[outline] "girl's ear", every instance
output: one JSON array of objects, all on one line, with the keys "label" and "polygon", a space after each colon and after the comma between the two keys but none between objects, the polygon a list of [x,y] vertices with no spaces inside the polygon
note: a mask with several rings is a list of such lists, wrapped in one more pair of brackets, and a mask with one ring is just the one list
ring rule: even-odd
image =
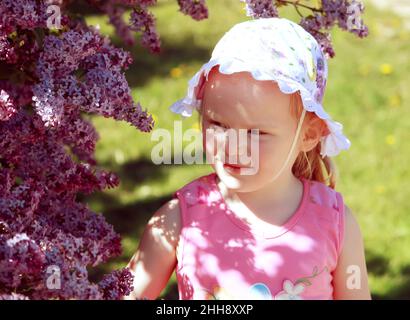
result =
[{"label": "girl's ear", "polygon": [[323,120],[321,120],[322,124],[322,136],[326,136],[331,133],[325,121]]},{"label": "girl's ear", "polygon": [[205,77],[203,72],[200,77],[199,83],[198,84],[195,88],[194,92],[197,100],[202,100],[204,95],[204,90],[206,78]]},{"label": "girl's ear", "polygon": [[325,136],[330,133],[329,129],[328,129],[326,124],[321,118],[315,117],[309,121],[306,128],[303,132],[303,136],[301,144],[301,151],[307,152],[313,149],[319,143],[322,136]]}]

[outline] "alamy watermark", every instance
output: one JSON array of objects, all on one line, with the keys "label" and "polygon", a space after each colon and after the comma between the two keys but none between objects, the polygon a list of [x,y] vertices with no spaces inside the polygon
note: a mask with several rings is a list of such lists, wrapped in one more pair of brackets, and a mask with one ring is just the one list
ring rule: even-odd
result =
[{"label": "alamy watermark", "polygon": [[346,270],[346,273],[350,275],[346,278],[346,287],[351,290],[357,290],[361,289],[361,271],[359,266],[357,265],[349,265]]},{"label": "alamy watermark", "polygon": [[61,10],[59,6],[55,5],[49,5],[47,8],[46,13],[49,14],[48,19],[47,17],[46,25],[48,29],[61,29]]},{"label": "alamy watermark", "polygon": [[47,289],[52,290],[60,290],[61,288],[61,271],[59,266],[55,265],[50,265],[49,267],[48,265],[46,272],[47,276],[46,281],[46,285]]},{"label": "alamy watermark", "polygon": [[[151,159],[154,164],[204,164],[204,150],[205,152],[205,164],[214,164],[218,161],[232,165],[236,165],[240,170],[240,175],[253,175],[257,173],[259,168],[259,129],[239,129],[207,128],[204,137],[202,132],[197,129],[188,129],[182,132],[182,120],[174,121],[173,135],[170,130],[162,128],[154,129],[151,135],[151,141],[159,142],[152,148],[151,155]],[[183,142],[189,142],[184,148],[183,147]]]}]

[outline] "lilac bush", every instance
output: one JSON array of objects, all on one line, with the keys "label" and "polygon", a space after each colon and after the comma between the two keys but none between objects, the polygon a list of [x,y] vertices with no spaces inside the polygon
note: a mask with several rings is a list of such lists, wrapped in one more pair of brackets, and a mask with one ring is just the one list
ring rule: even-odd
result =
[{"label": "lilac bush", "polygon": [[[131,54],[113,46],[108,39],[69,12],[65,1],[1,0],[0,5],[0,250],[0,299],[118,299],[132,290],[132,276],[128,269],[117,270],[95,283],[89,282],[87,267],[94,267],[121,253],[120,237],[100,214],[92,212],[86,204],[79,203],[76,198],[79,193],[88,194],[97,191],[118,186],[119,180],[115,174],[98,168],[94,154],[99,134],[83,114],[96,114],[125,121],[143,132],[149,132],[154,124],[152,117],[140,104],[133,101],[124,71],[132,62]],[[102,1],[87,1],[107,15],[121,38],[129,45],[134,44],[134,33],[140,31],[142,44],[152,52],[159,52],[160,44],[155,27],[155,20],[147,7],[156,4],[154,0],[124,0]],[[182,12],[198,20],[206,17],[206,9],[203,3],[192,1],[178,1]],[[48,28],[49,5],[57,5],[61,12],[59,28]],[[133,9],[128,22],[122,19],[126,9]]]},{"label": "lilac bush", "polygon": [[[0,8],[0,299],[118,299],[132,291],[133,277],[128,269],[117,270],[107,275],[97,284],[88,280],[88,269],[121,254],[121,238],[101,214],[92,212],[87,205],[77,201],[78,194],[87,194],[118,186],[119,180],[117,174],[98,168],[94,153],[99,134],[84,114],[96,114],[127,122],[142,132],[149,132],[154,124],[152,117],[138,102],[134,102],[124,72],[132,62],[132,56],[122,49],[112,46],[111,41],[70,11],[74,1],[54,0],[1,0]],[[311,7],[299,1],[240,0],[246,2],[247,14],[255,19],[278,16],[278,7],[286,5],[293,5],[301,16],[300,24],[317,38],[328,56],[334,57],[329,31],[334,25],[363,37],[369,33],[360,16],[364,8],[360,2],[322,0],[319,8]],[[106,15],[125,45],[135,45],[135,33],[141,33],[141,45],[153,53],[160,53],[161,41],[156,29],[156,20],[149,8],[158,2],[154,0],[88,0],[87,2],[100,12]],[[180,12],[197,20],[208,18],[208,10],[204,0],[177,0]],[[302,16],[299,7],[312,11],[312,15]],[[50,18],[58,8],[57,16],[50,25]],[[126,12],[130,12],[127,22],[124,18]]]}]

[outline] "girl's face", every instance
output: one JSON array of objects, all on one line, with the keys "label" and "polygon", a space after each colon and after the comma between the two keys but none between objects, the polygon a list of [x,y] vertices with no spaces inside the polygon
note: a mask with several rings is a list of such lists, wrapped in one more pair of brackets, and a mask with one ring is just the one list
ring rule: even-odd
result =
[{"label": "girl's face", "polygon": [[[234,148],[229,147],[229,139],[234,139],[228,135],[225,141],[224,157],[222,161],[225,165],[222,170],[216,163],[212,165],[221,179],[228,177],[229,181],[234,181],[231,187],[243,192],[250,192],[266,186],[283,166],[289,153],[297,128],[297,119],[291,115],[290,102],[291,96],[281,92],[275,82],[255,80],[249,72],[243,72],[227,75],[220,73],[217,68],[213,68],[210,72],[203,88],[201,115],[204,145],[208,157],[216,157],[216,144],[212,151],[206,143],[206,129],[221,130],[234,129],[236,133],[236,147],[245,141],[239,141],[239,134],[238,129],[247,129],[247,149],[242,150],[238,147]],[[251,157],[259,161],[249,161],[245,163],[240,163],[240,152],[247,152],[247,156],[251,155],[251,142],[252,136],[251,129],[259,129],[259,151]],[[228,158],[231,153],[236,153],[238,157],[237,161],[233,163],[244,168],[249,168],[256,165],[257,172],[252,175],[243,175],[225,164],[233,164]],[[300,144],[298,141],[288,163],[278,178],[291,174],[292,165],[300,151]]]}]

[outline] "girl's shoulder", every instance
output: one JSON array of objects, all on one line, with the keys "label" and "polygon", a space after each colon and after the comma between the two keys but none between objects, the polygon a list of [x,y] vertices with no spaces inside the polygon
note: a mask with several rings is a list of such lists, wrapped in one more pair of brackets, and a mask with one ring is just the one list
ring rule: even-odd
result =
[{"label": "girl's shoulder", "polygon": [[321,225],[322,229],[327,231],[333,235],[336,242],[336,251],[339,257],[342,249],[345,235],[346,214],[351,212],[346,206],[342,194],[336,190],[319,181],[308,180],[309,184],[309,190],[310,204],[314,206],[310,212],[311,217],[316,217],[323,222]]},{"label": "girl's shoulder", "polygon": [[307,180],[309,184],[309,191],[310,201],[314,203],[323,207],[330,208],[340,211],[344,208],[344,203],[343,196],[341,193],[334,189],[321,182],[313,180]]},{"label": "girl's shoulder", "polygon": [[209,174],[201,176],[187,183],[177,190],[174,194],[175,198],[179,199],[179,204],[182,211],[185,209],[198,204],[214,202],[221,197],[216,186],[216,173],[213,172]]},{"label": "girl's shoulder", "polygon": [[164,203],[161,207],[157,209],[148,222],[147,227],[145,231],[151,233],[153,238],[157,241],[167,246],[170,245],[175,248],[178,244],[178,236],[182,228],[181,223],[181,218],[180,207],[178,198],[172,198],[172,199]]}]

